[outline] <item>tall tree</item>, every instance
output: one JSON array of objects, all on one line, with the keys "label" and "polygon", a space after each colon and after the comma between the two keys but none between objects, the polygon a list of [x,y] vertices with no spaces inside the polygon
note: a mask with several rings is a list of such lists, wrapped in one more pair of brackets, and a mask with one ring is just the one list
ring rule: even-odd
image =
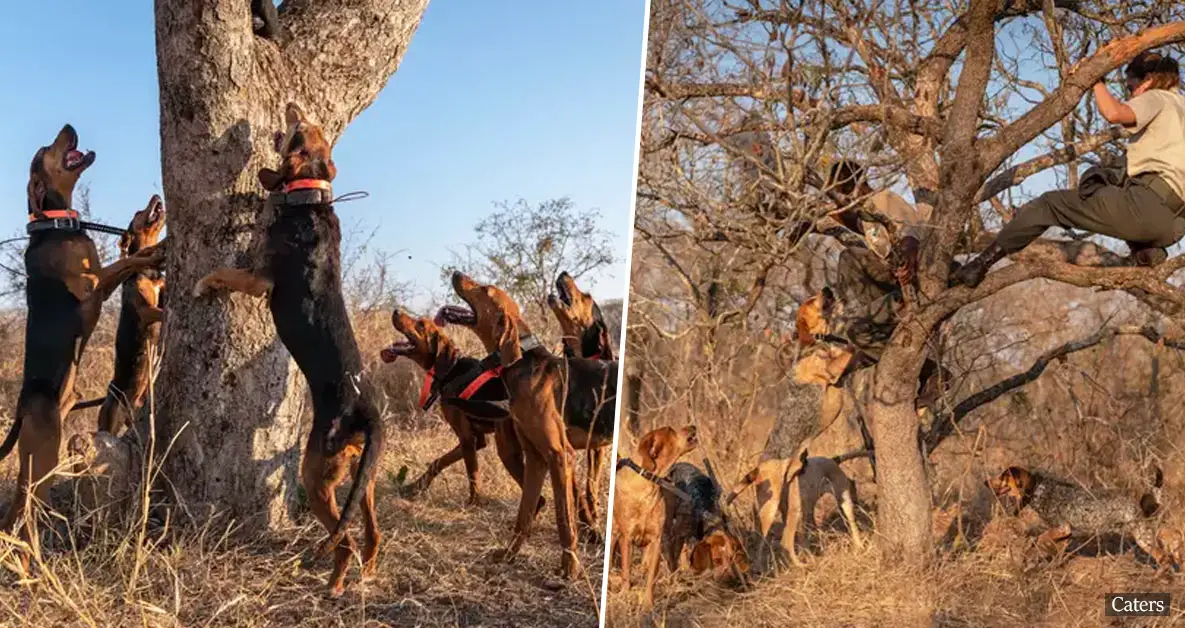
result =
[{"label": "tall tree", "polygon": [[304,383],[274,331],[265,302],[237,295],[228,299],[196,300],[190,296],[196,280],[215,267],[247,262],[245,254],[257,249],[267,219],[257,169],[275,166],[273,132],[283,128],[284,104],[296,101],[324,130],[331,143],[374,99],[397,68],[419,24],[428,0],[288,0],[279,7],[280,45],[254,34],[249,0],[155,0],[163,181],[169,208],[170,260],[168,264],[170,310],[164,333],[164,356],[160,387],[158,442],[172,443],[165,466],[170,485],[187,504],[226,508],[233,517],[275,525],[286,521],[295,496]]},{"label": "tall tree", "polygon": [[[1185,41],[1185,16],[1179,3],[1107,2],[1092,0],[965,0],[943,6],[896,0],[872,5],[835,0],[794,4],[773,0],[653,0],[638,192],[637,259],[664,267],[641,300],[634,286],[630,306],[669,311],[676,292],[700,328],[748,324],[766,294],[772,274],[788,263],[804,222],[830,235],[835,224],[827,215],[846,205],[826,188],[823,174],[837,155],[867,163],[878,185],[900,183],[932,217],[918,271],[918,299],[908,304],[875,371],[867,417],[872,425],[878,460],[878,534],[888,555],[923,560],[931,554],[930,497],[918,442],[917,380],[935,333],[959,310],[1016,283],[1040,277],[1077,285],[1127,291],[1156,311],[1181,320],[1185,299],[1167,280],[1185,265],[1181,256],[1155,269],[1075,266],[1076,244],[1044,240],[976,288],[946,288],[950,264],[956,254],[975,250],[976,235],[1011,210],[997,197],[1036,173],[1069,163],[1122,137],[1121,130],[1103,127],[1082,98],[1089,88],[1144,50]],[[923,440],[932,446],[971,405],[1018,381],[986,388],[952,407]],[[761,128],[771,134],[777,157],[749,151],[734,137]],[[753,187],[772,190],[775,212],[742,200]],[[760,185],[730,172],[737,161],[763,175]],[[666,321],[652,314],[640,318],[662,333]]]}]

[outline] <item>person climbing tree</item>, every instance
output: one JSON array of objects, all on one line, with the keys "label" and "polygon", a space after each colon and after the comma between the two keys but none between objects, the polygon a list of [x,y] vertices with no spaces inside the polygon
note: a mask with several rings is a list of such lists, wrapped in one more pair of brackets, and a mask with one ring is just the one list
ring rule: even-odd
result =
[{"label": "person climbing tree", "polygon": [[[832,164],[826,186],[837,191],[850,202],[848,206],[832,214],[837,221],[862,236],[867,248],[847,247],[840,252],[837,267],[837,280],[834,286],[844,310],[844,318],[851,322],[848,332],[853,342],[875,355],[880,353],[875,346],[888,337],[896,323],[898,310],[903,302],[902,284],[910,284],[916,263],[916,257],[923,235],[921,227],[927,218],[901,196],[888,189],[874,190],[867,181],[863,167],[853,161],[843,160]],[[855,207],[863,207],[862,215]]]},{"label": "person climbing tree", "polygon": [[1058,190],[1048,192],[1022,207],[985,250],[953,273],[952,283],[974,287],[980,284],[991,267],[1005,256],[1020,251],[1037,238],[1050,226],[1081,229],[1126,241],[1137,264],[1155,267],[1167,258],[1166,248],[1185,236],[1185,136],[1185,98],[1177,90],[1180,84],[1179,65],[1173,58],[1158,53],[1146,52],[1136,57],[1125,70],[1128,103],[1118,101],[1101,81],[1093,87],[1099,113],[1110,123],[1122,125],[1134,134],[1128,145],[1126,171],[1103,177],[1085,177],[1077,190]]}]

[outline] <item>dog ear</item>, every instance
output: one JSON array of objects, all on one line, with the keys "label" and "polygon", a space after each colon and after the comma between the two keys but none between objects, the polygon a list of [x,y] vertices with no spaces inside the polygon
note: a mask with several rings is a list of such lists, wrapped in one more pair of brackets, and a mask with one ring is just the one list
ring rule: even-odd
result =
[{"label": "dog ear", "polygon": [[809,346],[814,344],[815,340],[811,328],[811,324],[809,318],[809,314],[814,305],[815,301],[812,299],[803,303],[799,308],[796,314],[796,333],[799,344],[803,346]]},{"label": "dog ear", "polygon": [[34,176],[30,180],[27,187],[27,194],[30,213],[40,213],[42,210],[42,205],[45,193],[45,188],[44,184],[39,177]]},{"label": "dog ear", "polygon": [[654,472],[657,468],[657,462],[656,457],[661,447],[659,440],[660,430],[654,430],[643,437],[637,445],[636,449],[641,468]]},{"label": "dog ear", "polygon": [[132,243],[132,231],[126,231],[121,236],[118,245],[121,254],[121,258],[126,258],[129,254],[129,250]]},{"label": "dog ear", "polygon": [[494,330],[499,336],[499,354],[502,367],[508,367],[520,361],[522,357],[521,346],[516,322],[504,312],[499,311]]},{"label": "dog ear", "polygon": [[261,168],[257,175],[258,179],[265,189],[269,191],[276,191],[283,185],[283,179],[282,175],[274,170],[267,168]]},{"label": "dog ear", "polygon": [[693,548],[690,561],[692,568],[694,574],[699,575],[712,568],[712,564],[711,549],[707,542],[702,541]]}]

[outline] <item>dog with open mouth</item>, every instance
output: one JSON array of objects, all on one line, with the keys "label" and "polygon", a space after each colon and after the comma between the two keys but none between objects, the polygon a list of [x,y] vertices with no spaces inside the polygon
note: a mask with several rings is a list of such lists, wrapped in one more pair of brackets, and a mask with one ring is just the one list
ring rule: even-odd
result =
[{"label": "dog with open mouth", "polygon": [[[148,247],[103,268],[95,245],[82,226],[80,214],[71,207],[74,188],[81,175],[95,162],[95,152],[78,150],[79,136],[69,123],[60,130],[52,143],[37,150],[31,164],[27,189],[27,202],[29,243],[25,253],[27,320],[22,384],[13,425],[0,448],[0,461],[17,446],[20,459],[17,493],[0,527],[6,532],[23,519],[31,485],[37,499],[45,504],[52,483],[45,478],[57,467],[63,420],[79,399],[74,387],[78,364],[101,313],[102,305],[118,286],[138,272],[160,267],[165,261],[165,243]],[[21,537],[27,544],[34,540],[31,517],[28,525],[22,526]],[[21,551],[21,566],[27,571],[29,556]]]},{"label": "dog with open mouth", "polygon": [[[132,424],[137,413],[145,402],[152,365],[152,354],[158,344],[163,317],[163,302],[164,278],[159,270],[148,268],[137,273],[122,283],[122,300],[115,342],[114,372],[100,410],[98,424],[99,430],[118,435],[123,426]],[[159,195],[153,195],[144,209],[136,213],[119,243],[122,258],[127,258],[156,243],[165,226],[166,207]]]},{"label": "dog with open mouth", "polygon": [[562,550],[561,575],[573,579],[580,571],[576,558],[576,528],[573,509],[574,487],[570,456],[574,448],[601,447],[613,443],[616,400],[617,363],[579,358],[562,358],[552,355],[531,332],[516,303],[502,290],[493,285],[480,284],[459,271],[452,275],[453,290],[468,307],[446,306],[438,313],[438,320],[467,327],[480,339],[507,387],[511,404],[511,413],[526,459],[523,492],[513,539],[501,556],[509,558],[515,556],[529,534],[535,518],[535,507],[546,476],[551,475],[558,529]]},{"label": "dog with open mouth", "polygon": [[[464,460],[469,484],[469,505],[477,503],[480,492],[477,452],[486,447],[486,436],[493,435],[497,453],[506,470],[520,487],[523,481],[524,465],[523,453],[509,413],[508,391],[499,377],[482,378],[486,371],[477,359],[463,355],[450,338],[433,320],[425,318],[414,319],[400,309],[392,314],[392,324],[405,340],[395,342],[381,351],[380,358],[387,363],[392,363],[401,357],[407,358],[426,372],[418,403],[421,410],[428,411],[438,398],[444,398],[440,412],[458,438],[458,445],[430,463],[424,473],[402,491],[403,497],[412,498],[427,490],[437,475],[459,460]],[[537,509],[543,508],[544,500],[541,496]]]},{"label": "dog with open mouth", "polygon": [[1163,474],[1159,468],[1154,469],[1152,483],[1140,494],[1121,489],[1087,488],[1054,477],[1049,474],[1012,465],[997,476],[987,479],[985,483],[1010,515],[1018,515],[1022,509],[1032,509],[1050,528],[1037,539],[1040,544],[1055,545],[1075,537],[1117,534],[1130,537],[1138,547],[1154,559],[1161,571],[1172,562],[1173,556],[1163,548],[1158,534],[1155,516],[1160,509]]},{"label": "dog with open mouth", "polygon": [[[563,271],[555,281],[556,292],[548,295],[547,304],[560,325],[563,335],[564,356],[568,358],[578,357],[595,360],[614,361],[614,353],[608,328],[600,308],[591,295],[580,290],[569,273]],[[599,539],[598,513],[598,500],[606,462],[610,452],[610,446],[586,448],[587,470],[583,492],[577,489],[578,519],[583,533]],[[615,379],[611,384],[615,398],[617,383]]]}]

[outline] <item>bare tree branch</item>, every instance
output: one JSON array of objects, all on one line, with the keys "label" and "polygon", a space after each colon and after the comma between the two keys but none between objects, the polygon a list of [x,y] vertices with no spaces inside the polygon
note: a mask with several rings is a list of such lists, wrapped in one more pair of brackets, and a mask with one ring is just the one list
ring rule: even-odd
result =
[{"label": "bare tree branch", "polygon": [[1163,45],[1185,41],[1185,22],[1176,22],[1149,29],[1140,33],[1111,42],[1090,57],[1079,62],[1053,94],[994,136],[981,141],[978,151],[982,157],[981,166],[984,172],[991,172],[997,169],[1001,163],[1074,109],[1088,89],[1105,77],[1107,73],[1130,61],[1141,52]]},{"label": "bare tree branch", "polygon": [[1082,155],[1092,152],[1100,147],[1127,136],[1122,127],[1114,126],[1101,133],[1085,137],[1072,144],[1031,159],[1005,170],[988,181],[981,189],[976,198],[976,203],[983,202],[1019,184],[1029,177],[1050,168],[1072,162]]},{"label": "bare tree branch", "polygon": [[1118,335],[1139,335],[1154,343],[1163,342],[1165,346],[1185,350],[1185,341],[1167,338],[1151,326],[1121,326],[1112,328],[1105,327],[1085,338],[1063,344],[1039,356],[1029,369],[1009,377],[965,398],[951,410],[935,417],[930,428],[921,438],[925,452],[932,452],[947,438],[956,432],[962,419],[974,410],[1022,386],[1038,379],[1050,363],[1076,352],[1092,348]]}]

